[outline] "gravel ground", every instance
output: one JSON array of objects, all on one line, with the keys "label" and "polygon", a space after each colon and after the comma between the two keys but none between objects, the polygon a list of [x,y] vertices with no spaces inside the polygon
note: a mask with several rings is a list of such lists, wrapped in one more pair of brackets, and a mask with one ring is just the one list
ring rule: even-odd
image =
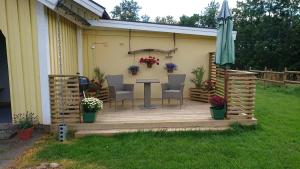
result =
[{"label": "gravel ground", "polygon": [[10,165],[13,161],[25,151],[34,145],[34,144],[43,134],[40,132],[36,132],[36,130],[33,134],[33,138],[27,141],[20,141],[16,136],[8,140],[0,140],[0,169],[4,169]]}]

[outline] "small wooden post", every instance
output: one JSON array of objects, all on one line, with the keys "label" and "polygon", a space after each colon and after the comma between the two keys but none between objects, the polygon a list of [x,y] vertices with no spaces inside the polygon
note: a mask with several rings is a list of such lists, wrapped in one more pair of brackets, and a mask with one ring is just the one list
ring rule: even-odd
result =
[{"label": "small wooden post", "polygon": [[266,84],[267,74],[266,70],[267,72],[267,67],[265,67],[263,77],[264,84],[264,88],[266,88]]},{"label": "small wooden post", "polygon": [[287,77],[287,70],[288,72],[287,67],[285,67],[284,70],[283,78],[284,86],[287,87],[286,83]]}]

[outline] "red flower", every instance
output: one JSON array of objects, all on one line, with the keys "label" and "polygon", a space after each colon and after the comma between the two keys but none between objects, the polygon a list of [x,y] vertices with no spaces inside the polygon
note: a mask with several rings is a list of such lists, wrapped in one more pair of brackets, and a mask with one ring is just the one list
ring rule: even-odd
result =
[{"label": "red flower", "polygon": [[224,98],[223,98],[219,96],[213,96],[210,98],[210,102],[212,106],[212,107],[221,108],[223,108],[225,104],[225,102]]},{"label": "red flower", "polygon": [[140,64],[144,63],[145,64],[149,64],[147,65],[151,64],[150,65],[156,64],[159,65],[159,59],[156,59],[156,58],[152,56],[147,56],[149,57],[141,58],[140,57],[140,62],[139,60]]}]

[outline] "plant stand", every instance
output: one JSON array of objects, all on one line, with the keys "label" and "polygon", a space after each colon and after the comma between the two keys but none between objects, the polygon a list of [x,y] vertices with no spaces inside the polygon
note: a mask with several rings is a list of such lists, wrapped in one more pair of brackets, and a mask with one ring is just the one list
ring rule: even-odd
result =
[{"label": "plant stand", "polygon": [[200,102],[209,103],[209,98],[214,95],[215,95],[215,91],[214,90],[210,90],[210,91],[199,88],[190,88],[189,93],[190,91],[190,100],[196,101]]}]

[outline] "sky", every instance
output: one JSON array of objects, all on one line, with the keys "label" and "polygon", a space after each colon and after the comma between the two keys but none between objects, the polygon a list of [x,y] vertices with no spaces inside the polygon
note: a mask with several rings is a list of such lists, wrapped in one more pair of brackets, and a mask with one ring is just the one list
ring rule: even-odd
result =
[{"label": "sky", "polygon": [[[139,13],[141,17],[141,15],[147,14],[152,19],[149,19],[153,21],[156,16],[165,16],[169,15],[174,16],[176,20],[180,20],[178,18],[184,14],[190,16],[196,13],[199,14],[201,10],[202,10],[212,1],[210,0],[135,0],[142,8]],[[106,11],[111,15],[110,13],[116,5],[119,5],[122,0],[94,0],[106,8]],[[234,8],[236,5],[236,0],[228,0],[230,8]],[[224,0],[215,0],[221,4]]]}]

